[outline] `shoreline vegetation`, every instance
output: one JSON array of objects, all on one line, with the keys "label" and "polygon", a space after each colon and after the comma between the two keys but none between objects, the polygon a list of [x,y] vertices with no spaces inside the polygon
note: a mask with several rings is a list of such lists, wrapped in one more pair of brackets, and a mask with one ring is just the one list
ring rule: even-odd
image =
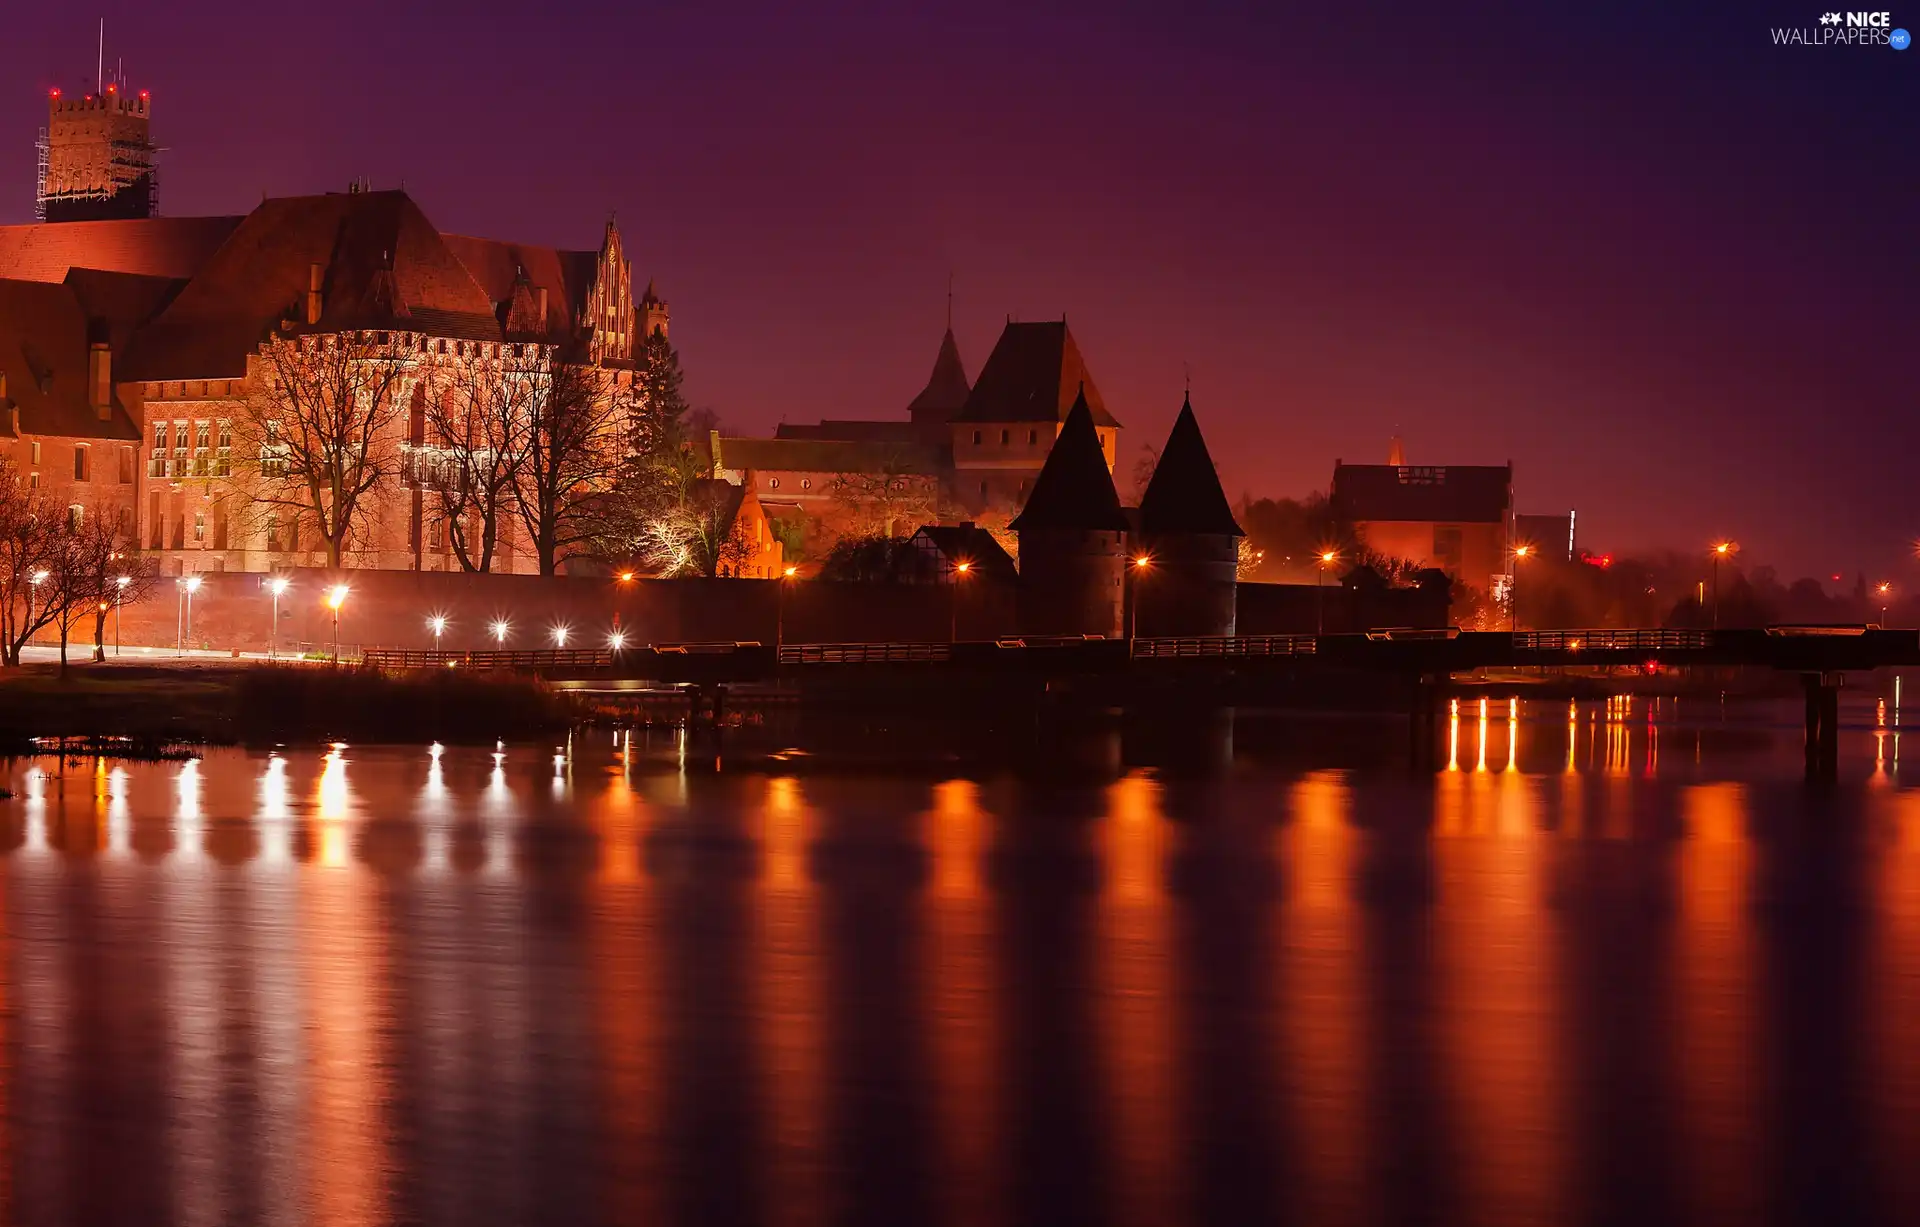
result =
[{"label": "shoreline vegetation", "polygon": [[367,670],[267,663],[150,665],[144,663],[70,669],[63,678],[54,666],[31,666],[0,673],[0,753],[29,753],[61,748],[147,758],[178,756],[186,746],[315,742],[334,740],[477,743],[553,732],[578,722],[583,713],[574,701],[533,678],[448,671],[390,675]]}]

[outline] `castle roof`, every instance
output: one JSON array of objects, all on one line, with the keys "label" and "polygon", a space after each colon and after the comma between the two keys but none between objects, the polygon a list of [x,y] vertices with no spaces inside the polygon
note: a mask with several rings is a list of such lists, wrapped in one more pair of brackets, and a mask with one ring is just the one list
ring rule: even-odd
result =
[{"label": "castle roof", "polygon": [[1022,510],[1011,526],[1016,530],[1059,529],[1126,531],[1129,526],[1113,483],[1088,401],[1084,392],[1076,397]]},{"label": "castle roof", "polygon": [[1065,321],[1033,323],[1008,322],[955,420],[973,422],[1060,422],[1066,420],[1077,399],[1085,398],[1092,425],[1111,428],[1119,425],[1106,408]]},{"label": "castle roof", "polygon": [[142,330],[129,357],[132,378],[153,379],[245,376],[248,356],[285,320],[304,321],[304,302],[311,264],[323,267],[322,312],[315,331],[392,328],[451,338],[499,341],[503,334],[491,299],[413,201],[401,191],[381,191],[270,199],[250,213],[151,325]]},{"label": "castle roof", "polygon": [[1338,518],[1354,522],[1397,522],[1502,523],[1511,506],[1511,466],[1426,466],[1346,465],[1336,462],[1330,495],[1331,508]]},{"label": "castle roof", "polygon": [[1140,527],[1147,533],[1181,533],[1244,536],[1234,517],[1188,398],[1184,403],[1152,474],[1139,507]]},{"label": "castle roof", "polygon": [[103,422],[90,402],[89,383],[92,322],[71,285],[33,281],[0,279],[0,371],[6,374],[6,404],[0,404],[0,435],[11,434],[12,410],[18,409],[21,433],[89,439],[136,440],[140,432],[116,397],[108,419]]},{"label": "castle roof", "polygon": [[937,445],[888,439],[760,438],[714,436],[714,466],[731,471],[755,470],[766,472],[841,473],[892,473],[905,476],[935,476],[945,471],[947,458]]},{"label": "castle roof", "polygon": [[971,390],[953,331],[949,326],[944,335],[928,383],[909,405],[908,410],[914,422],[949,422],[966,407]]},{"label": "castle roof", "polygon": [[546,288],[549,292],[547,333],[555,338],[570,335],[584,314],[598,266],[598,253],[590,251],[575,251],[467,236],[443,235],[442,239],[497,309],[513,301],[516,282],[523,281],[535,288]]},{"label": "castle roof", "polygon": [[192,277],[244,220],[239,217],[197,217],[40,223],[0,227],[0,278],[50,282],[64,281],[72,268],[84,268],[179,279]]}]

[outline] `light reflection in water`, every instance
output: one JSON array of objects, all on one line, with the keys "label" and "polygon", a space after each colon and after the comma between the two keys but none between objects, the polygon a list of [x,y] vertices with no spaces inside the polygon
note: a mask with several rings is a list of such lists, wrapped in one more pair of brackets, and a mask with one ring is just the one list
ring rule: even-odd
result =
[{"label": "light reflection in water", "polygon": [[203,853],[203,818],[201,806],[200,762],[196,759],[189,759],[181,764],[176,779],[176,828],[175,851],[179,858],[186,861],[199,860]]},{"label": "light reflection in water", "polygon": [[1751,880],[1754,870],[1745,787],[1736,783],[1711,783],[1687,787],[1680,800],[1686,837],[1678,844],[1677,879],[1680,917],[1673,954],[1677,1030],[1673,1059],[1680,1109],[1680,1141],[1690,1167],[1688,1186],[1697,1203],[1690,1208],[1693,1221],[1759,1222],[1765,1211],[1764,1155],[1753,1134],[1762,1119],[1761,1064],[1751,1012],[1760,988],[1753,975]]},{"label": "light reflection in water", "polygon": [[806,866],[817,823],[798,781],[790,776],[767,779],[762,808],[762,887],[758,894],[761,912],[758,1021],[769,1102],[763,1145],[772,1205],[792,1209],[794,1222],[824,1215],[823,1169],[816,1155],[824,1096],[822,974],[816,899]]},{"label": "light reflection in water", "polygon": [[115,856],[125,856],[131,854],[131,814],[128,796],[129,776],[124,767],[117,765],[105,773],[104,794],[107,815],[106,834],[108,852]]},{"label": "light reflection in water", "polygon": [[288,761],[277,752],[269,754],[259,784],[259,816],[261,832],[261,857],[267,864],[282,865],[292,861],[292,831],[291,787],[287,775]]},{"label": "light reflection in water", "polygon": [[319,865],[328,868],[343,868],[349,865],[351,858],[350,802],[343,745],[336,743],[323,760],[323,769],[317,784],[317,808],[319,821]]},{"label": "light reflection in water", "polygon": [[1002,1222],[1004,1215],[1000,1170],[1007,1157],[1001,1148],[1000,1033],[994,995],[997,915],[982,872],[988,848],[990,815],[982,808],[979,785],[970,780],[950,780],[937,785],[922,827],[932,858],[926,928],[927,948],[918,973],[931,1031],[929,1043],[939,1095],[937,1121],[941,1185],[953,1197],[947,1221],[957,1224]]}]

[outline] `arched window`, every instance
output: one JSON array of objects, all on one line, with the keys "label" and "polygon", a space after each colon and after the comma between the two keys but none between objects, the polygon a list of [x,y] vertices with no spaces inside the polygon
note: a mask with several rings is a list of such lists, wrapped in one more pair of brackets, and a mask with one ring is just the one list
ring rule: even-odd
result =
[{"label": "arched window", "polygon": [[769,477],[767,483],[769,489],[777,489],[780,483],[778,477]]}]

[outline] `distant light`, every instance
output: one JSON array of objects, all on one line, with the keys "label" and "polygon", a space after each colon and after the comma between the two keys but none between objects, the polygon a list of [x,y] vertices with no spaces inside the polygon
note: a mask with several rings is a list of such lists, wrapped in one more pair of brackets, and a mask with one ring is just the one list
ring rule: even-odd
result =
[{"label": "distant light", "polygon": [[970,571],[972,565],[970,561],[959,561],[954,564],[954,568],[957,573],[964,574]]},{"label": "distant light", "polygon": [[1150,556],[1143,555],[1136,557],[1133,561],[1135,567],[1143,569],[1149,566],[1151,561]]},{"label": "distant light", "polygon": [[620,583],[630,583],[634,581],[635,577],[635,573],[631,571],[627,571],[619,574],[618,579]]},{"label": "distant light", "polygon": [[1532,547],[1527,545],[1521,545],[1516,547],[1514,551],[1516,558],[1524,559],[1530,555],[1532,551]]},{"label": "distant light", "polygon": [[30,577],[30,583],[36,585],[45,581],[49,577],[50,572],[46,570],[41,570],[33,573]]},{"label": "distant light", "polygon": [[52,88],[49,92],[49,96],[54,99],[61,97],[61,90],[57,88]]},{"label": "distant light", "polygon": [[567,626],[562,625],[552,628],[552,636],[557,646],[564,646],[570,632]]},{"label": "distant light", "polygon": [[123,589],[131,583],[131,577],[123,575],[116,578],[116,586]]},{"label": "distant light", "polygon": [[110,83],[107,87],[107,93],[113,93],[117,91],[117,85]]},{"label": "distant light", "polygon": [[496,620],[491,625],[490,629],[497,641],[503,644],[511,625],[505,620]]},{"label": "distant light", "polygon": [[337,585],[330,590],[326,599],[326,603],[336,614],[347,598],[350,590],[346,585]]},{"label": "distant light", "polygon": [[430,619],[430,626],[437,638],[443,632],[447,624],[447,618],[443,616],[435,616]]},{"label": "distant light", "polygon": [[615,631],[610,634],[608,642],[610,647],[617,652],[624,648],[626,640],[624,633],[620,631]]},{"label": "distant light", "polygon": [[139,92],[139,97],[143,100],[150,98],[150,91],[144,89]]},{"label": "distant light", "polygon": [[1323,564],[1330,564],[1335,561],[1337,554],[1333,551],[1325,551],[1320,555],[1320,559]]},{"label": "distant light", "polygon": [[797,567],[789,566],[784,569],[784,578],[791,578],[795,576],[797,572]]},{"label": "distant light", "polygon": [[185,586],[188,592],[195,592],[202,586],[203,582],[202,577],[196,575],[189,578],[185,581]]},{"label": "distant light", "polygon": [[1885,595],[1890,592],[1892,585],[1888,582],[1883,582],[1878,585],[1877,590],[1881,595]]}]

